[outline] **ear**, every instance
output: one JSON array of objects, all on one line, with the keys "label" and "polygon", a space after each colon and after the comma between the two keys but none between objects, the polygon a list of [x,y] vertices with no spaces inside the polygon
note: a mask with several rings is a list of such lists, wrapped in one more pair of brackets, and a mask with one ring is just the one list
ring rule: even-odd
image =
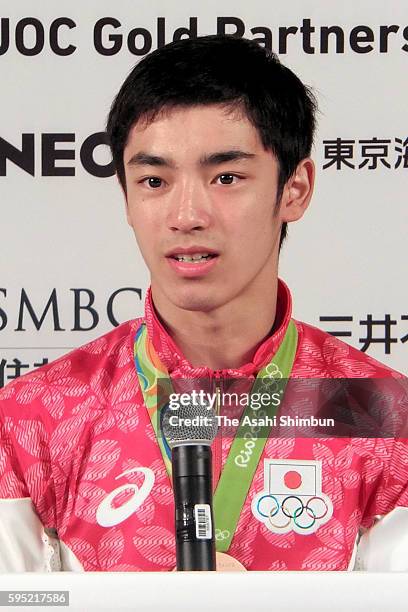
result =
[{"label": "ear", "polygon": [[302,217],[308,206],[312,196],[314,186],[315,172],[315,166],[313,160],[309,158],[304,158],[298,165],[295,172],[287,182],[284,188],[281,200],[280,211],[281,222],[291,222],[296,221]]}]

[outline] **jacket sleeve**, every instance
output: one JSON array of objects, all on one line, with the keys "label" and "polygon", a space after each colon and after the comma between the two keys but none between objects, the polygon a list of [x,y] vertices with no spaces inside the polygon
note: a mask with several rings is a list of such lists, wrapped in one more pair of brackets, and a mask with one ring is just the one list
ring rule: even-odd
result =
[{"label": "jacket sleeve", "polygon": [[382,437],[377,439],[368,439],[366,443],[372,454],[368,463],[381,465],[382,469],[378,477],[368,467],[363,476],[365,487],[362,522],[362,532],[357,549],[356,562],[356,569],[376,571],[408,571],[408,379],[402,375],[377,381],[376,395],[373,395],[372,412],[376,417],[382,419],[381,433]]},{"label": "jacket sleeve", "polygon": [[0,392],[0,572],[52,571],[61,569],[58,540],[53,535],[55,514],[52,503],[53,488],[46,428],[39,418],[35,403],[27,403],[16,401],[18,394],[18,385],[9,385]]},{"label": "jacket sleeve", "polygon": [[355,569],[374,571],[408,571],[408,439],[387,440],[390,446],[388,472],[378,492],[368,503],[363,518],[363,529],[357,549]]},{"label": "jacket sleeve", "polygon": [[381,572],[382,571],[408,571],[408,508],[404,507],[397,507],[387,515],[379,518],[372,527],[364,532],[361,536],[358,544],[356,558],[355,570],[361,570]]},{"label": "jacket sleeve", "polygon": [[47,533],[36,512],[31,499],[27,497],[14,499],[0,499],[0,573],[21,572],[45,572],[61,570],[60,551],[58,540]]}]

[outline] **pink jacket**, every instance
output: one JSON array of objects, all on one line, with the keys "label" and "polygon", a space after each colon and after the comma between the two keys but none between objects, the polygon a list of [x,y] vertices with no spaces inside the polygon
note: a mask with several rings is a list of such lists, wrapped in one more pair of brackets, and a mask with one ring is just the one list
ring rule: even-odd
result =
[{"label": "pink jacket", "polygon": [[[158,355],[173,378],[215,376],[208,368],[192,368],[156,317],[148,291],[144,318],[124,323],[107,334],[57,360],[10,383],[0,393],[0,571],[169,571],[175,567],[174,512],[172,489],[139,386],[133,355],[135,333],[144,320]],[[407,547],[408,521],[408,447],[406,438],[270,438],[267,442],[243,508],[229,552],[249,570],[343,570],[354,568],[359,533],[366,532],[360,542],[360,567],[371,569],[383,557],[386,570],[392,540],[394,564],[389,569],[408,569],[408,561],[403,554],[395,568],[395,554],[403,542]],[[296,321],[298,346],[292,373],[292,378],[401,378],[400,374],[315,327]],[[279,280],[276,329],[258,348],[252,361],[237,369],[216,373],[223,378],[252,377],[276,353],[291,317],[291,295],[285,284]],[[229,451],[231,438],[216,439],[213,446],[215,487]],[[387,533],[386,544],[375,549],[379,527]]]}]

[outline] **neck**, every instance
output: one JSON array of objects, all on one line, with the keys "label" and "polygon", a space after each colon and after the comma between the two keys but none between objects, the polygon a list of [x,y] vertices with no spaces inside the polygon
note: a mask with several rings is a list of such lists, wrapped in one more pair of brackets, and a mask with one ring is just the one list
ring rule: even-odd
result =
[{"label": "neck", "polygon": [[246,299],[240,298],[209,312],[184,310],[167,301],[163,301],[161,292],[155,291],[152,284],[152,296],[156,312],[172,338],[183,354],[193,367],[206,366],[213,370],[226,369],[236,369],[252,360],[257,349],[264,339],[271,333],[275,321],[277,297],[277,276],[268,286],[268,290],[264,289],[257,299],[250,295]]}]

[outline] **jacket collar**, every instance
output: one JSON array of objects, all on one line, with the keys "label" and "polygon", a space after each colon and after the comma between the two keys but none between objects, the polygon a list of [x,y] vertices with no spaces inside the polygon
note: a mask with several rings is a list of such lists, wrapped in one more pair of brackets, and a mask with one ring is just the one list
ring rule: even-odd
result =
[{"label": "jacket collar", "polygon": [[160,359],[172,377],[183,378],[193,378],[218,376],[231,378],[255,376],[260,369],[269,362],[277,351],[282,341],[291,318],[292,310],[292,301],[290,292],[287,286],[282,280],[278,278],[277,305],[274,332],[265,339],[257,349],[252,361],[245,364],[238,369],[227,369],[215,371],[205,366],[195,367],[186,359],[179,348],[168,333],[158,317],[153,304],[150,286],[147,292],[145,302],[145,320],[149,336],[152,341],[154,348]]}]

